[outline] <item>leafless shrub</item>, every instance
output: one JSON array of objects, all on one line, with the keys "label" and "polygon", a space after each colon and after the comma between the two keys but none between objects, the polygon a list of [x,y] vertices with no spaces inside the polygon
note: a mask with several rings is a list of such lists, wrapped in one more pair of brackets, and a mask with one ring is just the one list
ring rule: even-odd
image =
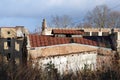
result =
[{"label": "leafless shrub", "polygon": [[91,71],[91,70],[86,68],[82,70],[74,72],[68,73],[66,73],[62,75],[59,74],[57,70],[54,66],[54,64],[48,64],[48,66],[46,66],[45,70],[41,70],[43,69],[37,67],[37,65],[34,69],[31,64],[29,64],[25,66],[19,66],[11,64],[12,63],[7,64],[4,62],[0,61],[0,80],[119,80],[120,78],[120,61],[118,60],[112,60],[113,64],[111,64],[111,68],[106,69],[108,70],[100,69],[99,69],[95,71]]}]

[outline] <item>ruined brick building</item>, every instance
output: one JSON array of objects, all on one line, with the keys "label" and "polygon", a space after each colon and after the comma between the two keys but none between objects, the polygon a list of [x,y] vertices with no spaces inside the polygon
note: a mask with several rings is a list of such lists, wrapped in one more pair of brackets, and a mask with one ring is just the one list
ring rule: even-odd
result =
[{"label": "ruined brick building", "polygon": [[14,27],[1,27],[0,30],[0,52],[2,55],[4,61],[7,62],[13,62],[17,64],[22,64],[23,62],[23,60],[24,56],[23,58],[24,53],[24,49],[23,51],[24,45],[24,37],[28,35],[28,33],[27,29],[26,29],[22,26],[18,26]]},{"label": "ruined brick building", "polygon": [[46,64],[51,63],[55,65],[55,66],[61,74],[65,72],[81,70],[82,68],[83,70],[86,64],[87,64],[90,69],[95,70],[98,68],[102,68],[102,66],[110,67],[112,59],[113,59],[116,52],[119,52],[120,48],[120,29],[118,28],[110,29],[112,28],[51,28],[47,27],[46,21],[44,20],[43,19],[42,28],[42,32],[38,34],[30,34],[28,31],[28,30],[21,26],[11,27],[1,27],[0,30],[0,52],[4,58],[5,61],[7,62],[12,61],[17,64],[24,64],[28,62],[32,62],[33,66],[37,65],[36,64],[40,67],[44,68]]},{"label": "ruined brick building", "polygon": [[110,28],[51,28],[47,27],[46,22],[44,19],[42,25],[42,30],[41,34],[30,34],[28,37],[28,43],[27,47],[28,51],[28,60],[33,62],[33,65],[35,65],[35,63],[38,63],[40,67],[42,64],[42,67],[48,63],[53,63],[60,73],[63,73],[67,71],[74,71],[82,69],[85,67],[85,64],[88,64],[88,67],[94,70],[98,68],[102,68],[102,66],[110,67],[111,66],[111,62],[113,58],[113,57],[116,53],[116,51],[119,51],[119,39],[120,41],[119,32],[119,28],[112,29]]}]

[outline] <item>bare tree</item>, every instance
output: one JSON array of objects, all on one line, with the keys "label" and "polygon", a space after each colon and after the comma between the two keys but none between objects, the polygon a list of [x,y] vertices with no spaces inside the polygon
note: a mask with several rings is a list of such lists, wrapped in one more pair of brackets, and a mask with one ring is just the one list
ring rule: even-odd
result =
[{"label": "bare tree", "polygon": [[120,27],[120,12],[118,11],[112,11],[109,16],[108,22],[108,26],[111,27]]},{"label": "bare tree", "polygon": [[88,12],[87,17],[86,15],[86,20],[88,24],[90,24],[94,27],[99,27],[104,28],[102,27],[107,27],[107,23],[108,17],[110,13],[109,9],[106,5],[102,5],[100,6],[96,6],[92,11]]},{"label": "bare tree", "polygon": [[57,14],[56,16],[52,16],[52,18],[51,22],[52,26],[57,27],[65,27],[63,28],[70,27],[72,24],[72,18],[70,16],[66,15],[58,16]]},{"label": "bare tree", "polygon": [[120,12],[118,11],[114,11],[110,9],[105,5],[100,5],[102,6],[96,6],[92,11],[88,12],[88,14],[86,16],[86,22],[84,22],[93,26],[91,27],[98,27],[102,28],[107,27],[112,27],[110,28],[115,27],[120,27]]},{"label": "bare tree", "polygon": [[87,28],[91,28],[92,26],[92,25],[88,23],[84,23],[83,27]]}]

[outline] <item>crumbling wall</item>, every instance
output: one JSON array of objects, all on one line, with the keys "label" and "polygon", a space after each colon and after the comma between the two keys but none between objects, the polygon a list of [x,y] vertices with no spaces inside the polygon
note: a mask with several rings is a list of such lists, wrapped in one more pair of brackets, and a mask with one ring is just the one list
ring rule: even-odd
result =
[{"label": "crumbling wall", "polygon": [[57,69],[60,74],[62,74],[67,72],[70,73],[68,72],[73,72],[81,70],[84,70],[86,65],[89,69],[94,70],[96,69],[96,62],[97,56],[96,52],[85,52],[81,53],[67,55],[59,56],[54,56],[48,57],[40,58],[33,60],[33,65],[35,66],[36,63],[38,67],[39,66],[43,68],[44,70],[46,66],[49,66],[47,64],[49,63],[54,64],[55,68]]}]

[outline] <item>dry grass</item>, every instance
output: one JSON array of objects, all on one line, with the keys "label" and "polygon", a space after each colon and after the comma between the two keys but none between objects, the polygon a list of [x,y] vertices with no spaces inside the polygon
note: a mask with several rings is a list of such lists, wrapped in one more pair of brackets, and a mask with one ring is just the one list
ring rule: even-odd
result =
[{"label": "dry grass", "polygon": [[32,68],[32,66],[30,64],[26,66],[17,66],[10,63],[8,64],[3,63],[5,62],[0,61],[0,80],[119,80],[120,78],[120,62],[118,59],[117,61],[113,61],[113,66],[109,69],[106,70],[102,69],[96,71],[92,71],[88,69],[86,69],[72,73],[72,72],[70,73],[66,73],[62,75],[61,75],[56,71],[58,70],[53,67],[55,66],[50,66],[48,67],[47,65],[46,70],[43,71],[42,69],[38,69],[36,66],[36,68]]}]

